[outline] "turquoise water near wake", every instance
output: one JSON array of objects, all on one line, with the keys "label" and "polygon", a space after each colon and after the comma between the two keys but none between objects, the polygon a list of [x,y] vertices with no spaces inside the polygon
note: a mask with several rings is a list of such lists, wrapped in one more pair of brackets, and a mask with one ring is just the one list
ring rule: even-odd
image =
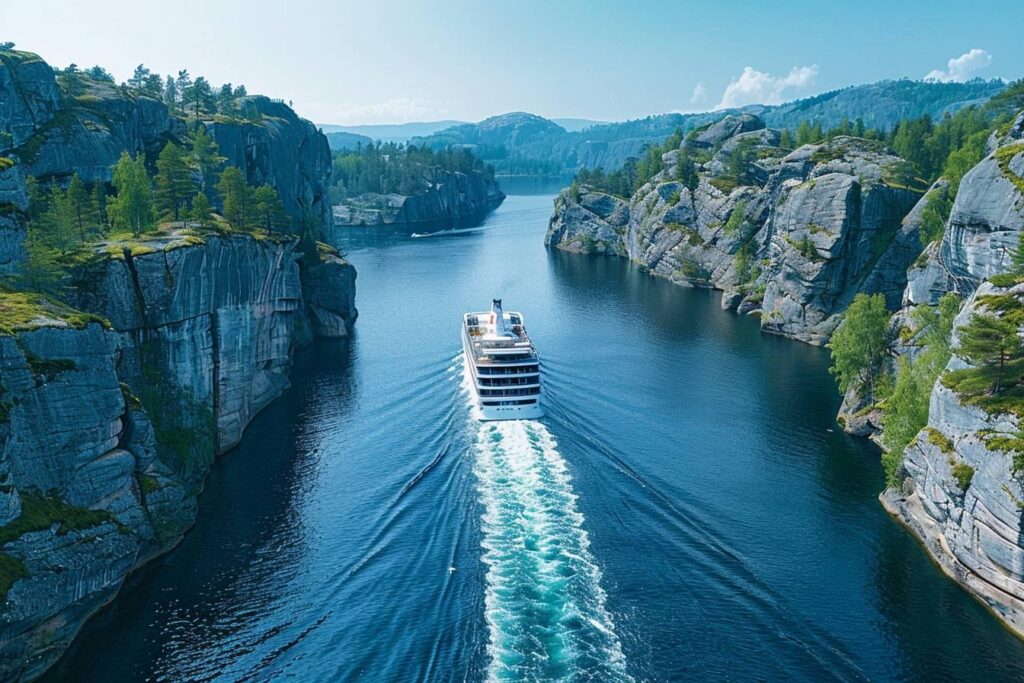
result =
[{"label": "turquoise water near wake", "polygon": [[[909,534],[888,518],[876,500],[884,482],[874,446],[842,434],[833,423],[839,400],[824,350],[760,334],[756,320],[721,311],[717,293],[679,288],[646,275],[621,260],[548,252],[542,243],[552,197],[512,197],[479,229],[429,237],[352,231],[345,251],[357,267],[360,317],[350,340],[319,342],[297,356],[292,389],[255,419],[238,448],[220,458],[205,486],[197,525],[176,549],[136,572],[114,603],[87,626],[48,681],[442,681],[917,680],[1011,681],[1024,679],[1024,647],[976,602],[940,574]],[[542,357],[548,414],[540,421],[481,424],[471,419],[462,382],[458,322],[463,312],[485,306],[494,295],[522,312]]]}]

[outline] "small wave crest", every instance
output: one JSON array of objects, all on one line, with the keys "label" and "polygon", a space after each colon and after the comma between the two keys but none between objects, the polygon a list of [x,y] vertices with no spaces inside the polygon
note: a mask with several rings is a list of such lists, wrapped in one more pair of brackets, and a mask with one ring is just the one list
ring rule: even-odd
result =
[{"label": "small wave crest", "polygon": [[565,461],[559,453],[555,439],[541,423],[532,421],[504,421],[478,424],[474,468],[484,509],[482,546],[487,578],[485,604],[489,635],[489,680],[580,680],[629,681],[624,655],[605,604],[606,596],[600,585],[601,573],[590,552],[589,543]]}]

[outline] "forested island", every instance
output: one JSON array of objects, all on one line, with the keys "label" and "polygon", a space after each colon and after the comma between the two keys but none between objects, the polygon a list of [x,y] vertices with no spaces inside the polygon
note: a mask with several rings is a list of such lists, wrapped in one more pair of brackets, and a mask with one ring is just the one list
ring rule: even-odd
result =
[{"label": "forested island", "polygon": [[484,163],[467,149],[455,147],[437,151],[425,146],[373,142],[335,151],[333,157],[334,184],[331,191],[336,226],[386,226],[404,229],[427,230],[476,226],[506,198],[494,178],[494,166]]}]

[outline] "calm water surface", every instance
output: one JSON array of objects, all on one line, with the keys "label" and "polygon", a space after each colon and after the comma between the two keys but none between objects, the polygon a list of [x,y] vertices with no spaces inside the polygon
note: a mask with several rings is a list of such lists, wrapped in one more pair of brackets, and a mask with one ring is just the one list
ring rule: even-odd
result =
[{"label": "calm water surface", "polygon": [[[875,499],[883,483],[875,448],[834,429],[838,399],[823,350],[760,334],[757,323],[719,310],[717,293],[681,289],[642,274],[620,260],[549,253],[541,245],[552,197],[510,197],[482,229],[424,238],[354,233],[346,251],[359,270],[359,320],[350,341],[319,343],[297,357],[293,388],[256,419],[238,448],[223,457],[207,481],[197,525],[177,549],[135,574],[112,606],[91,622],[49,678],[56,681],[298,680],[302,681],[623,680],[1019,680],[1024,677],[1024,645],[934,567],[910,536],[887,517]],[[493,295],[523,312],[544,360],[549,416],[540,422],[479,425],[469,418],[462,386],[457,325],[463,311],[485,307]]]}]

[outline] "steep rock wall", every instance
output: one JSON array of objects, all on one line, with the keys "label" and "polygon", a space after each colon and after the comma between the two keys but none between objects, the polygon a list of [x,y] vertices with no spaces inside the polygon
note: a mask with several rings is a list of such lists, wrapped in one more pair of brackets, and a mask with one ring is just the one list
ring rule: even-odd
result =
[{"label": "steep rock wall", "polygon": [[[354,317],[354,268],[333,254],[312,265],[301,263],[296,240],[213,235],[202,240],[177,236],[156,238],[116,257],[101,251],[77,272],[74,302],[81,309],[105,317],[110,327],[63,307],[40,303],[38,315],[26,317],[11,334],[0,334],[0,587],[6,594],[0,617],[0,678],[32,678],[58,657],[86,618],[115,595],[131,569],[175,544],[195,518],[197,494],[215,455],[235,445],[252,417],[287,387],[292,351],[312,335],[344,335]],[[309,296],[302,289],[303,281],[317,283]],[[19,295],[3,295],[0,308]]]},{"label": "steep rock wall", "polygon": [[386,226],[411,229],[439,229],[476,226],[504,201],[506,195],[501,191],[496,181],[479,173],[454,172],[438,168],[431,168],[423,180],[426,190],[413,195],[390,195],[366,194],[334,207],[334,222],[337,227],[364,226]]},{"label": "steep rock wall", "polygon": [[[763,330],[823,345],[838,324],[840,314],[858,292],[883,293],[891,310],[900,308],[907,270],[922,250],[915,230],[901,223],[922,194],[891,179],[903,162],[874,142],[847,137],[790,151],[779,148],[779,133],[768,129],[753,115],[727,118],[683,142],[681,147],[709,154],[692,181],[684,182],[680,168],[680,150],[663,155],[664,168],[627,201],[587,188],[569,188],[558,198],[546,238],[547,245],[583,253],[611,253],[626,256],[650,272],[681,284],[723,289],[723,307],[760,313]],[[742,147],[757,157],[748,167],[748,179],[738,186],[729,177],[733,156]]]}]

